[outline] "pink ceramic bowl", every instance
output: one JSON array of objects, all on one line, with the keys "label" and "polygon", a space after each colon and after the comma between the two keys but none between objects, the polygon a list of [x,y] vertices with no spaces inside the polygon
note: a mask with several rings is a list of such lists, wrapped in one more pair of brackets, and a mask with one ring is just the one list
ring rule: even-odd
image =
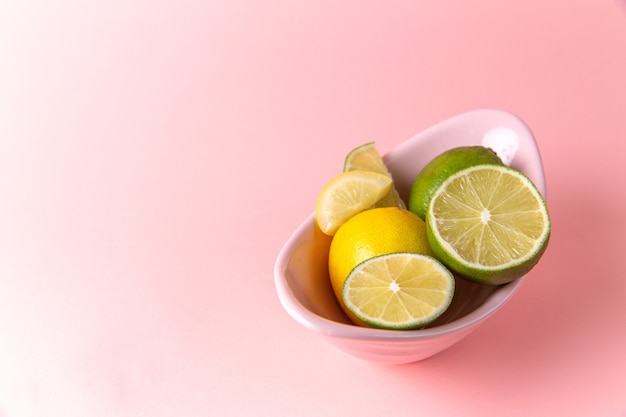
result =
[{"label": "pink ceramic bowl", "polygon": [[[342,312],[332,292],[327,271],[327,263],[330,240],[315,227],[312,213],[292,235],[279,253],[275,266],[275,283],[280,302],[291,317],[313,332],[324,337],[338,348],[357,357],[370,361],[392,364],[415,362],[439,353],[462,339],[507,302],[522,284],[524,277],[502,286],[483,286],[458,279],[454,299],[448,310],[433,323],[423,329],[407,331],[373,329],[356,326]],[[383,157],[393,175],[399,193],[405,200],[415,177],[427,162],[442,151],[456,146],[481,144],[491,147],[502,157],[503,161],[527,174],[545,196],[546,188],[540,154],[532,133],[524,123],[512,114],[495,110],[478,110],[456,116],[426,130],[410,139]]]}]

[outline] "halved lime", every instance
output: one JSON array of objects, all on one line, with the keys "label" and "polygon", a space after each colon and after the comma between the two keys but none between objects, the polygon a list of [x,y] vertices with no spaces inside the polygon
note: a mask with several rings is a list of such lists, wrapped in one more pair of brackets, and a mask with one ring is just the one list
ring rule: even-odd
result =
[{"label": "halved lime", "polygon": [[392,179],[383,174],[367,171],[355,170],[339,174],[326,183],[318,196],[315,213],[317,224],[326,235],[333,235],[342,224],[356,214],[372,206],[388,193],[392,183]]},{"label": "halved lime", "polygon": [[[344,163],[344,172],[355,170],[362,170],[380,173],[392,178],[392,176],[382,158],[374,142],[370,142],[359,146],[351,150],[346,157]],[[387,194],[380,201],[375,204],[375,207],[397,207],[405,209],[407,204],[403,201],[393,183],[392,186]]]},{"label": "halved lime", "polygon": [[432,257],[415,253],[392,253],[368,259],[355,267],[351,272],[345,282],[342,293],[342,298],[347,308],[363,323],[368,326],[386,329],[415,329],[430,323],[448,308],[453,298],[455,283],[452,273],[438,261]]},{"label": "halved lime", "polygon": [[547,246],[550,233],[550,218],[544,198],[529,178],[517,170],[503,165],[483,164],[464,169],[446,179],[433,196],[426,214],[427,234],[430,245],[437,258],[454,271],[466,278],[479,283],[496,285],[509,282],[524,275],[539,261]]}]

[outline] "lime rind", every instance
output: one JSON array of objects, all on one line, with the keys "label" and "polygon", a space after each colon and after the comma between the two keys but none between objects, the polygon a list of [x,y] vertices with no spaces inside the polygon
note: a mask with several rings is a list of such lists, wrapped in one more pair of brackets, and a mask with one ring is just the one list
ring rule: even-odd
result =
[{"label": "lime rind", "polygon": [[502,161],[498,155],[491,149],[480,145],[472,145],[470,146],[461,146],[449,149],[439,154],[429,161],[420,171],[416,177],[410,189],[408,201],[408,209],[418,215],[420,218],[425,219],[428,206],[435,192],[447,178],[459,171],[468,167],[484,164],[488,164],[503,165]]},{"label": "lime rind", "polygon": [[[431,256],[408,252],[397,252],[370,258],[356,266],[345,281],[342,292],[342,299],[347,309],[362,323],[370,327],[393,330],[408,330],[421,328],[432,322],[447,310],[453,299],[455,287],[454,276],[441,262]],[[388,261],[395,260],[403,263],[395,271],[386,270]],[[365,299],[365,303],[359,306],[352,300],[356,298]]]},{"label": "lime rind", "polygon": [[[502,165],[483,164],[466,168],[450,176],[434,194],[426,214],[427,235],[429,243],[437,258],[443,262],[446,266],[462,277],[481,284],[498,285],[508,283],[525,275],[535,266],[543,255],[547,247],[551,231],[551,224],[548,210],[543,196],[531,180],[523,173],[515,169]],[[460,245],[480,245],[480,238],[485,238],[483,234],[467,229],[462,239],[452,242],[443,237],[440,231],[454,223],[451,227],[460,228],[463,222],[471,222],[471,219],[450,221],[444,223],[434,212],[437,199],[446,197],[447,188],[463,177],[468,177],[474,171],[478,171],[483,169],[496,170],[503,174],[514,176],[537,203],[534,210],[541,220],[540,232],[531,238],[527,236],[515,235],[519,231],[510,229],[498,232],[510,234],[509,239],[513,242],[524,239],[532,242],[522,255],[505,252],[510,250],[502,245],[503,258],[508,256],[511,260],[494,265],[490,265],[469,259],[461,254]],[[463,184],[466,188],[475,186],[484,188],[485,184]],[[458,201],[448,204],[471,205],[471,201],[462,202]],[[489,227],[485,226],[486,233],[495,233],[489,230]],[[480,235],[476,240],[472,238],[473,234]],[[474,220],[474,227],[480,223]],[[519,212],[510,215],[520,216]],[[516,239],[510,239],[510,236],[516,236]]]},{"label": "lime rind", "polygon": [[389,174],[388,170],[381,157],[376,147],[375,142],[369,142],[352,149],[346,156],[344,162],[343,171],[345,172],[353,170],[366,170],[380,173],[385,175]]}]

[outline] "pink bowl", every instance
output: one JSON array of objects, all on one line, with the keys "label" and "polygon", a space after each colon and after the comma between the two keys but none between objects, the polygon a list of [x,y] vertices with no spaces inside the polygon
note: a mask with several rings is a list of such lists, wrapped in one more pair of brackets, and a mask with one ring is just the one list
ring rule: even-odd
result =
[{"label": "pink bowl", "polygon": [[[313,332],[322,336],[338,348],[359,358],[380,363],[395,364],[415,362],[439,353],[461,340],[508,301],[521,285],[525,277],[501,286],[485,286],[457,279],[455,297],[449,309],[433,323],[423,329],[406,331],[371,329],[353,325],[339,307],[331,289],[327,269],[328,251],[331,239],[320,232],[315,226],[313,213],[298,228],[283,246],[276,260],[274,272],[276,289],[282,306],[292,318]],[[424,131],[403,143],[383,157],[393,176],[400,195],[406,200],[413,180],[424,165],[436,155],[449,148],[464,145],[483,145],[492,147],[506,163],[528,175],[545,197],[546,187],[540,154],[532,133],[524,123],[512,114],[496,110],[477,110],[451,118]]]}]

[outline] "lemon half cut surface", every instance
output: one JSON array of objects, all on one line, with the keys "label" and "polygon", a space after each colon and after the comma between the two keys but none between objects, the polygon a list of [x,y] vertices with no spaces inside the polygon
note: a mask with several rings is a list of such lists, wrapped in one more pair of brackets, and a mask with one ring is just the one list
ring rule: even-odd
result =
[{"label": "lemon half cut surface", "polygon": [[432,257],[415,253],[393,253],[368,259],[355,267],[351,272],[345,282],[342,293],[343,300],[347,308],[363,323],[367,326],[386,329],[414,329],[422,327],[436,319],[449,307],[454,294],[455,282],[452,273],[438,261]]},{"label": "lemon half cut surface", "polygon": [[333,235],[340,226],[356,214],[372,206],[387,194],[392,184],[392,179],[386,175],[374,172],[359,170],[354,170],[339,174],[326,183],[318,196],[315,212],[316,221],[322,232],[328,235]]},{"label": "lemon half cut surface", "polygon": [[544,198],[529,178],[515,169],[502,165],[485,164],[463,169],[445,180],[432,197],[426,215],[427,234],[429,243],[437,258],[451,269],[469,280],[484,284],[497,285],[507,283],[524,275],[539,261],[547,246],[551,229],[549,215]]}]

